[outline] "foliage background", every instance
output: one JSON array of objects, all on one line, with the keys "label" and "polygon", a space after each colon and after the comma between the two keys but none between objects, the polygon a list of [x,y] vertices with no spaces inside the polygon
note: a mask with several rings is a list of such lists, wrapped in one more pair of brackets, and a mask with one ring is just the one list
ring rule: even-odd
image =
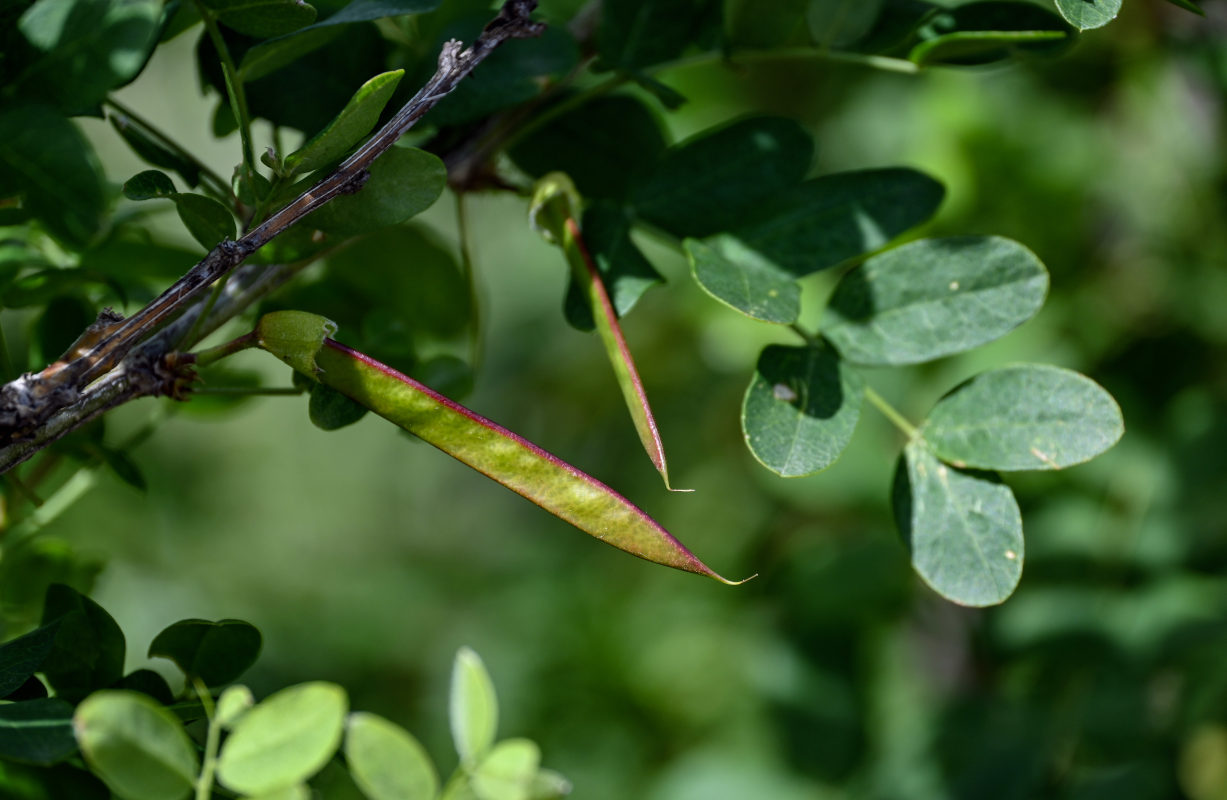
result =
[{"label": "foliage background", "polygon": [[[1017,360],[1050,361],[1092,375],[1121,402],[1129,432],[1112,452],[1070,472],[1011,476],[1026,520],[1027,565],[1019,592],[998,609],[962,610],[931,594],[911,573],[886,502],[898,435],[878,414],[866,413],[854,445],[830,471],[784,482],[756,465],[743,444],[736,417],[754,358],[764,344],[790,337],[726,311],[693,285],[679,256],[644,241],[670,285],[647,295],[625,324],[671,457],[675,483],[696,493],[667,496],[643,455],[595,338],[571,330],[558,312],[566,266],[527,226],[523,201],[495,194],[469,196],[472,251],[483,281],[486,363],[468,404],[621,489],[725,575],[760,574],[738,590],[644,564],[607,549],[372,416],[336,435],[312,427],[300,397],[252,400],[225,417],[181,409],[133,454],[150,483],[142,496],[110,477],[48,530],[48,553],[59,539],[106,562],[93,596],[116,616],[137,653],[161,627],[184,616],[245,618],[264,630],[267,650],[248,680],[258,695],[298,680],[327,679],[346,685],[355,705],[406,724],[447,768],[446,676],[455,647],[468,643],[483,655],[501,692],[503,734],[532,736],[583,798],[1025,798],[1224,798],[1227,784],[1227,495],[1227,315],[1226,8],[1210,0],[1205,21],[1162,3],[1132,0],[1112,26],[1086,34],[1061,60],[975,70],[930,70],[916,77],[799,60],[726,71],[713,65],[663,73],[692,102],[667,118],[676,138],[752,110],[799,117],[817,136],[819,172],[875,166],[914,165],[945,182],[949,197],[927,234],[1001,233],[1029,245],[1052,271],[1053,294],[1039,317],[1006,339],[968,355],[875,377],[893,403],[918,419],[945,389],[988,365]],[[186,36],[120,95],[226,173],[239,156],[237,139],[211,143]],[[103,123],[85,124],[114,181],[143,169]],[[161,401],[142,401],[115,414],[113,431],[138,428]],[[423,219],[454,243],[454,205],[446,195]],[[287,371],[262,354],[240,356],[280,381]],[[834,278],[819,273],[806,284],[825,288]]]}]

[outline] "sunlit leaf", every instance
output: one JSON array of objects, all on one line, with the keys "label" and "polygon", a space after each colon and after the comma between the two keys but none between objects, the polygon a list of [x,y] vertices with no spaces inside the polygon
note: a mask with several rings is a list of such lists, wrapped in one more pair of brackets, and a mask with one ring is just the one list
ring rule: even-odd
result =
[{"label": "sunlit leaf", "polygon": [[800,289],[792,276],[733,236],[716,236],[706,240],[686,239],[683,244],[695,281],[713,298],[750,317],[769,322],[785,324],[795,322],[800,312]]},{"label": "sunlit leaf", "polygon": [[818,347],[789,347],[773,345],[765,349],[759,357],[755,373],[743,401],[742,425],[748,447],[760,463],[783,477],[807,475],[824,469],[834,463],[850,441],[858,420],[863,397],[862,378],[827,349]]},{"label": "sunlit leaf", "polygon": [[125,800],[181,800],[191,792],[199,767],[196,749],[181,724],[172,714],[146,695],[129,691],[108,690],[94,693],[79,705],[73,719],[77,741],[92,771],[104,780],[114,793]]},{"label": "sunlit leaf", "polygon": [[383,109],[405,73],[402,69],[374,76],[358,90],[334,120],[323,130],[314,136],[299,149],[285,158],[285,168],[290,172],[308,172],[324,166],[338,159],[364,138],[375,126]]},{"label": "sunlit leaf", "polygon": [[520,738],[501,741],[489,753],[471,772],[470,779],[473,792],[482,800],[529,800],[540,761],[540,750],[537,744],[529,740]]},{"label": "sunlit leaf", "polygon": [[1070,24],[1081,31],[1102,27],[1115,19],[1121,8],[1122,0],[1056,0],[1057,9]]},{"label": "sunlit leaf", "polygon": [[[585,210],[581,225],[585,243],[619,318],[629,312],[648,289],[665,281],[644,256],[629,235],[629,221],[621,210],[606,204],[594,204]],[[571,277],[564,303],[564,313],[568,323],[580,330],[591,331],[595,326],[592,310],[584,291],[583,284]]]},{"label": "sunlit leaf", "polygon": [[243,34],[257,38],[270,38],[290,33],[314,22],[317,12],[314,6],[302,0],[203,0],[203,4],[216,14],[219,22]]},{"label": "sunlit leaf", "polygon": [[225,619],[215,622],[198,619],[187,619],[175,623],[161,631],[150,643],[148,657],[163,657],[172,660],[188,676],[198,678],[208,687],[220,686],[234,681],[254,663],[262,646],[262,635],[254,626],[241,620]]},{"label": "sunlit leaf", "polygon": [[355,712],[350,715],[347,723],[344,750],[347,765],[354,780],[369,800],[434,800],[439,783],[436,771],[425,750],[415,738],[401,727],[379,716],[363,712]]},{"label": "sunlit leaf", "polygon": [[1037,470],[1058,469],[1093,459],[1116,443],[1124,432],[1122,413],[1111,395],[1089,378],[1072,371],[1046,364],[1008,366],[979,374],[942,398],[930,413],[921,434],[940,458],[961,467],[1001,470]]},{"label": "sunlit leaf", "polygon": [[346,694],[342,688],[331,683],[315,682],[295,685],[275,693],[240,717],[223,746],[218,764],[218,778],[226,786],[235,791],[253,795],[270,792],[306,780],[325,765],[340,744],[348,702]]},{"label": "sunlit leaf", "polygon": [[920,240],[877,255],[844,276],[831,298],[822,332],[849,362],[865,364],[917,364],[967,350],[1001,337],[1033,316],[1043,304],[1048,285],[1047,272],[1034,253],[1014,241],[997,237],[960,237]]},{"label": "sunlit leaf", "polygon": [[992,473],[967,472],[941,463],[922,441],[913,441],[906,446],[895,475],[894,498],[895,517],[901,534],[910,551],[914,569],[929,586],[952,602],[969,606],[987,606],[1002,602],[1012,593],[1020,580],[1023,561],[1022,517],[1012,491]]},{"label": "sunlit leaf", "polygon": [[497,730],[499,709],[493,683],[480,657],[471,648],[463,647],[457,652],[453,667],[449,697],[449,719],[454,743],[462,764],[471,767],[483,758],[493,745]]},{"label": "sunlit leaf", "polygon": [[[919,32],[920,42],[911,49],[907,58],[919,64],[941,63],[967,65],[987,63],[1004,59],[1020,53],[1051,54],[1064,48],[1072,39],[1072,33],[1066,23],[1057,15],[1032,3],[990,0],[986,2],[974,2],[936,14]],[[1082,3],[1099,2],[1104,0],[1075,0]]]},{"label": "sunlit leaf", "polygon": [[233,685],[226,688],[218,698],[216,706],[215,717],[216,723],[226,729],[232,729],[238,722],[255,704],[254,696],[249,688],[243,685]]}]

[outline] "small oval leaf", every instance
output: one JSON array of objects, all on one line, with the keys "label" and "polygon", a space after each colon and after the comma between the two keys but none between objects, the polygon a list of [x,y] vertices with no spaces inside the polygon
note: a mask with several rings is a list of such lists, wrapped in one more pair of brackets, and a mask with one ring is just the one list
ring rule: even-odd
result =
[{"label": "small oval leaf", "polygon": [[339,391],[320,382],[311,387],[308,408],[310,421],[317,427],[326,431],[337,430],[358,422],[367,413],[367,409]]},{"label": "small oval leaf", "polygon": [[215,622],[197,619],[189,619],[177,622],[160,632],[151,643],[148,653],[149,657],[164,657],[173,660],[187,676],[199,678],[208,687],[220,686],[234,681],[254,663],[261,649],[262,639],[260,632],[249,623],[240,620],[226,619]]},{"label": "small oval leaf", "polygon": [[859,375],[846,367],[838,357],[826,349],[814,347],[789,347],[772,345],[763,350],[743,402],[742,424],[748,447],[760,463],[785,478],[808,475],[826,468],[835,462],[850,441],[858,420],[863,398],[863,384]]},{"label": "small oval leaf", "polygon": [[144,694],[130,691],[104,690],[92,694],[77,707],[73,722],[77,740],[91,770],[104,781],[113,792],[126,800],[179,800],[190,793],[200,766],[195,747],[174,715]]},{"label": "small oval leaf", "polygon": [[529,800],[540,761],[540,750],[537,744],[527,739],[518,738],[500,741],[472,772],[470,776],[472,789],[480,800]]},{"label": "small oval leaf", "polygon": [[1066,21],[1079,30],[1083,31],[1103,27],[1117,17],[1122,5],[1122,0],[1056,0],[1056,7]]},{"label": "small oval leaf", "polygon": [[1040,260],[1028,249],[1014,241],[998,237],[957,237],[916,241],[871,258],[841,278],[828,307],[823,332],[847,361],[880,366],[920,363],[967,350],[997,339],[1032,317],[1044,303],[1049,277]]},{"label": "small oval leaf", "polygon": [[313,6],[301,0],[204,0],[204,5],[216,13],[218,21],[238,32],[256,38],[270,38],[291,33],[314,22],[317,12]]},{"label": "small oval leaf", "polygon": [[194,239],[207,249],[211,249],[225,239],[234,239],[236,232],[235,220],[229,211],[218,201],[203,195],[191,193],[177,193],[173,197],[179,217]]},{"label": "small oval leaf", "polygon": [[754,319],[781,324],[794,323],[800,314],[800,289],[792,276],[733,236],[719,235],[706,240],[686,239],[683,244],[695,281],[713,298]]},{"label": "small oval leaf", "polygon": [[233,791],[251,795],[271,792],[305,780],[324,766],[340,744],[348,702],[343,688],[329,683],[315,682],[292,686],[275,693],[242,716],[223,746],[218,764],[218,779]]},{"label": "small oval leaf", "polygon": [[931,588],[955,604],[979,607],[1001,603],[1014,591],[1020,579],[1023,561],[1022,517],[1012,491],[993,473],[965,472],[941,463],[921,441],[913,441],[906,446],[896,472],[893,496],[895,514],[900,533],[910,551],[914,569]]},{"label": "small oval leaf", "polygon": [[924,438],[940,458],[958,466],[998,470],[1040,470],[1059,469],[1090,460],[1113,446],[1125,432],[1120,408],[1109,393],[1092,380],[1076,372],[1049,365],[1017,365],[981,373],[952,391],[937,403],[921,430]]},{"label": "small oval leaf", "polygon": [[140,201],[158,198],[172,198],[176,193],[173,181],[164,173],[158,170],[146,170],[137,174],[124,183],[122,191],[125,197],[131,200]]},{"label": "small oval leaf", "polygon": [[449,699],[449,716],[454,743],[462,763],[471,767],[484,757],[494,743],[498,720],[498,704],[493,683],[480,657],[471,648],[463,647],[456,654],[452,675]]},{"label": "small oval leaf", "polygon": [[355,712],[349,716],[344,748],[347,764],[354,781],[370,800],[433,800],[438,789],[437,773],[424,748],[413,736],[399,726],[379,716],[363,712]]},{"label": "small oval leaf", "polygon": [[284,166],[291,174],[308,172],[327,165],[338,159],[358,143],[374,128],[382,111],[404,74],[404,70],[396,70],[375,76],[362,85],[333,121],[298,150],[286,157]]}]

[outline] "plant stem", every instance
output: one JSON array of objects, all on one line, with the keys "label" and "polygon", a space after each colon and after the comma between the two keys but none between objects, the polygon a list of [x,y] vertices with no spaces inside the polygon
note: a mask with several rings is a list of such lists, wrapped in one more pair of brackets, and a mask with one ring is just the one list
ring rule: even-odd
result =
[{"label": "plant stem", "polygon": [[212,787],[217,763],[220,735],[220,724],[216,721],[213,699],[207,688],[198,677],[193,676],[192,683],[204,709],[208,723],[205,746],[200,774],[197,781],[195,796],[196,800],[210,800],[212,793]]},{"label": "plant stem", "polygon": [[909,60],[877,55],[851,52],[815,47],[795,47],[779,49],[738,51],[730,55],[714,50],[660,64],[644,71],[653,75],[666,71],[721,61],[731,64],[761,63],[779,60],[798,59],[814,60],[855,65],[906,74],[916,74],[920,72],[920,66]]},{"label": "plant stem", "polygon": [[246,387],[230,386],[212,387],[205,386],[194,389],[192,394],[236,396],[297,396],[303,394],[303,390],[295,387]]},{"label": "plant stem", "polygon": [[228,182],[195,156],[181,146],[167,134],[112,96],[107,96],[104,100],[104,104],[109,106],[133,123],[143,129],[145,133],[178,157],[190,162],[200,173],[202,179],[207,179],[216,193],[229,204],[235,199]]},{"label": "plant stem", "polygon": [[788,327],[809,345],[814,345],[819,341],[820,337],[818,334],[807,331],[797,323],[791,323]]},{"label": "plant stem", "polygon": [[910,439],[916,439],[919,435],[918,429],[871,387],[866,386],[864,391],[865,398],[872,404]]},{"label": "plant stem", "polygon": [[4,480],[13,487],[16,492],[37,508],[43,506],[43,502],[32,489],[27,486],[18,476],[15,470],[13,470],[3,476]]},{"label": "plant stem", "polygon": [[222,68],[229,101],[238,123],[241,139],[244,168],[248,175],[256,175],[256,165],[251,137],[251,121],[247,105],[243,83],[216,21],[216,17],[204,4],[201,0],[196,0],[196,4],[203,20],[205,28],[218,54]]},{"label": "plant stem", "polygon": [[79,470],[50,496],[43,504],[13,527],[3,532],[3,539],[6,551],[11,551],[22,542],[36,534],[71,506],[92,487],[96,481],[96,469],[87,467]]},{"label": "plant stem", "polygon": [[483,355],[481,305],[476,282],[475,269],[469,241],[469,228],[464,193],[458,190],[455,195],[455,203],[459,253],[463,275],[467,283],[470,306],[470,357],[474,372],[478,371]]},{"label": "plant stem", "polygon": [[194,353],[197,366],[206,366],[243,350],[257,346],[258,342],[255,332],[252,331],[223,344]]}]

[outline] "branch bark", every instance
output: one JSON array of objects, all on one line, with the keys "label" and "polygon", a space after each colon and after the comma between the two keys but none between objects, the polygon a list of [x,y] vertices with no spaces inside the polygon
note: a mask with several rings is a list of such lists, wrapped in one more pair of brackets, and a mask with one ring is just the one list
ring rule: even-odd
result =
[{"label": "branch bark", "polygon": [[[537,0],[508,0],[467,50],[455,39],[443,45],[435,74],[393,117],[336,170],[238,240],[224,241],[157,298],[125,320],[106,311],[59,360],[37,373],[27,373],[0,388],[0,474],[114,406],[144,396],[174,393],[187,360],[175,358],[175,348],[192,346],[195,341],[179,342],[204,310],[207,288],[233,271],[262,246],[335,197],[360,190],[373,163],[505,40],[538,36],[545,27],[529,19]],[[198,341],[297,272],[295,265],[252,266],[242,270],[191,337]]]}]

